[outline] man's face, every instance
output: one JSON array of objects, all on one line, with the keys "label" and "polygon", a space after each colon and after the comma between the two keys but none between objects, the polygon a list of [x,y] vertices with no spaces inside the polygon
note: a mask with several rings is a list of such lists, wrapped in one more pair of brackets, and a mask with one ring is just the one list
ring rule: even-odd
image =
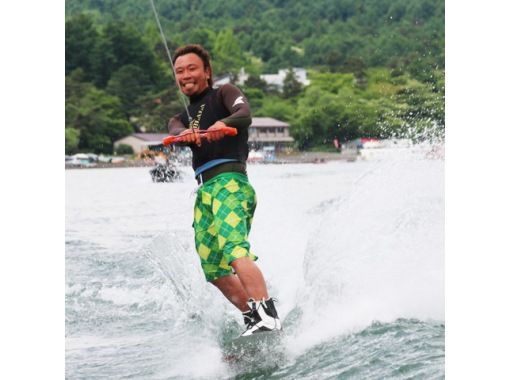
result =
[{"label": "man's face", "polygon": [[175,62],[174,66],[177,80],[183,93],[187,96],[191,96],[199,94],[208,87],[208,80],[210,77],[210,69],[205,69],[202,61],[200,57],[192,52],[178,57]]}]

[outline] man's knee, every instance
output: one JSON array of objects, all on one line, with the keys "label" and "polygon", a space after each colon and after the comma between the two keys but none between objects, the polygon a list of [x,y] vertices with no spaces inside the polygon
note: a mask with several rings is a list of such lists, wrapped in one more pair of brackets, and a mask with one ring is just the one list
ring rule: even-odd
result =
[{"label": "man's knee", "polygon": [[239,269],[244,268],[254,268],[252,269],[258,268],[254,261],[255,261],[253,257],[249,256],[244,256],[246,257],[242,257],[234,259],[230,264],[230,266],[234,269],[235,273],[239,272]]}]

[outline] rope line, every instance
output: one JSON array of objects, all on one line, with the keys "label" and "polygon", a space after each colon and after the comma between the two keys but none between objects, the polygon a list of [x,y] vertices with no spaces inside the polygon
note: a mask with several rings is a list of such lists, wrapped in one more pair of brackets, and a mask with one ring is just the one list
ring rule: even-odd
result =
[{"label": "rope line", "polygon": [[191,124],[192,119],[189,112],[187,102],[185,97],[182,92],[175,73],[175,68],[173,62],[172,57],[167,44],[165,35],[164,34],[155,5],[153,0],[150,0],[151,5],[160,33],[169,61],[171,66],[173,75],[178,91],[178,95],[184,105],[188,118],[188,119]]}]

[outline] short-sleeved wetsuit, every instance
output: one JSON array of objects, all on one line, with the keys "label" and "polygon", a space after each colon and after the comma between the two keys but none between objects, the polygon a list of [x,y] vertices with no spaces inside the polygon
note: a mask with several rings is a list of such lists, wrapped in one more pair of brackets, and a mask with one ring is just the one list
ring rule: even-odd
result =
[{"label": "short-sleeved wetsuit", "polygon": [[188,128],[207,129],[217,121],[223,121],[226,125],[237,129],[237,136],[227,136],[217,141],[209,142],[203,139],[201,146],[190,144],[193,155],[192,164],[197,179],[202,185],[198,190],[194,210],[195,245],[207,280],[212,281],[233,273],[230,263],[237,258],[250,257],[253,261],[258,258],[250,252],[250,244],[247,240],[256,206],[256,194],[246,175],[246,161],[248,154],[248,128],[251,123],[250,109],[247,99],[237,87],[227,84],[217,89],[207,88],[201,94],[191,97],[188,112],[193,120],[189,121],[186,111],[170,119],[168,127],[170,134],[175,135]]}]

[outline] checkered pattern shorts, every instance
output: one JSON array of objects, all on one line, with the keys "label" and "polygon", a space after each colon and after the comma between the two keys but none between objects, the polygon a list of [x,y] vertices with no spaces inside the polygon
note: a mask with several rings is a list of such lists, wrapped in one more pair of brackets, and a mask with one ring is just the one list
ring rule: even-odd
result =
[{"label": "checkered pattern shorts", "polygon": [[247,240],[256,206],[256,194],[247,177],[241,173],[227,172],[218,175],[203,184],[198,190],[194,210],[195,245],[201,261],[201,265],[207,281],[213,281],[219,278],[234,273],[230,263],[240,257],[250,257],[253,261],[258,258],[250,252],[250,244]]}]

